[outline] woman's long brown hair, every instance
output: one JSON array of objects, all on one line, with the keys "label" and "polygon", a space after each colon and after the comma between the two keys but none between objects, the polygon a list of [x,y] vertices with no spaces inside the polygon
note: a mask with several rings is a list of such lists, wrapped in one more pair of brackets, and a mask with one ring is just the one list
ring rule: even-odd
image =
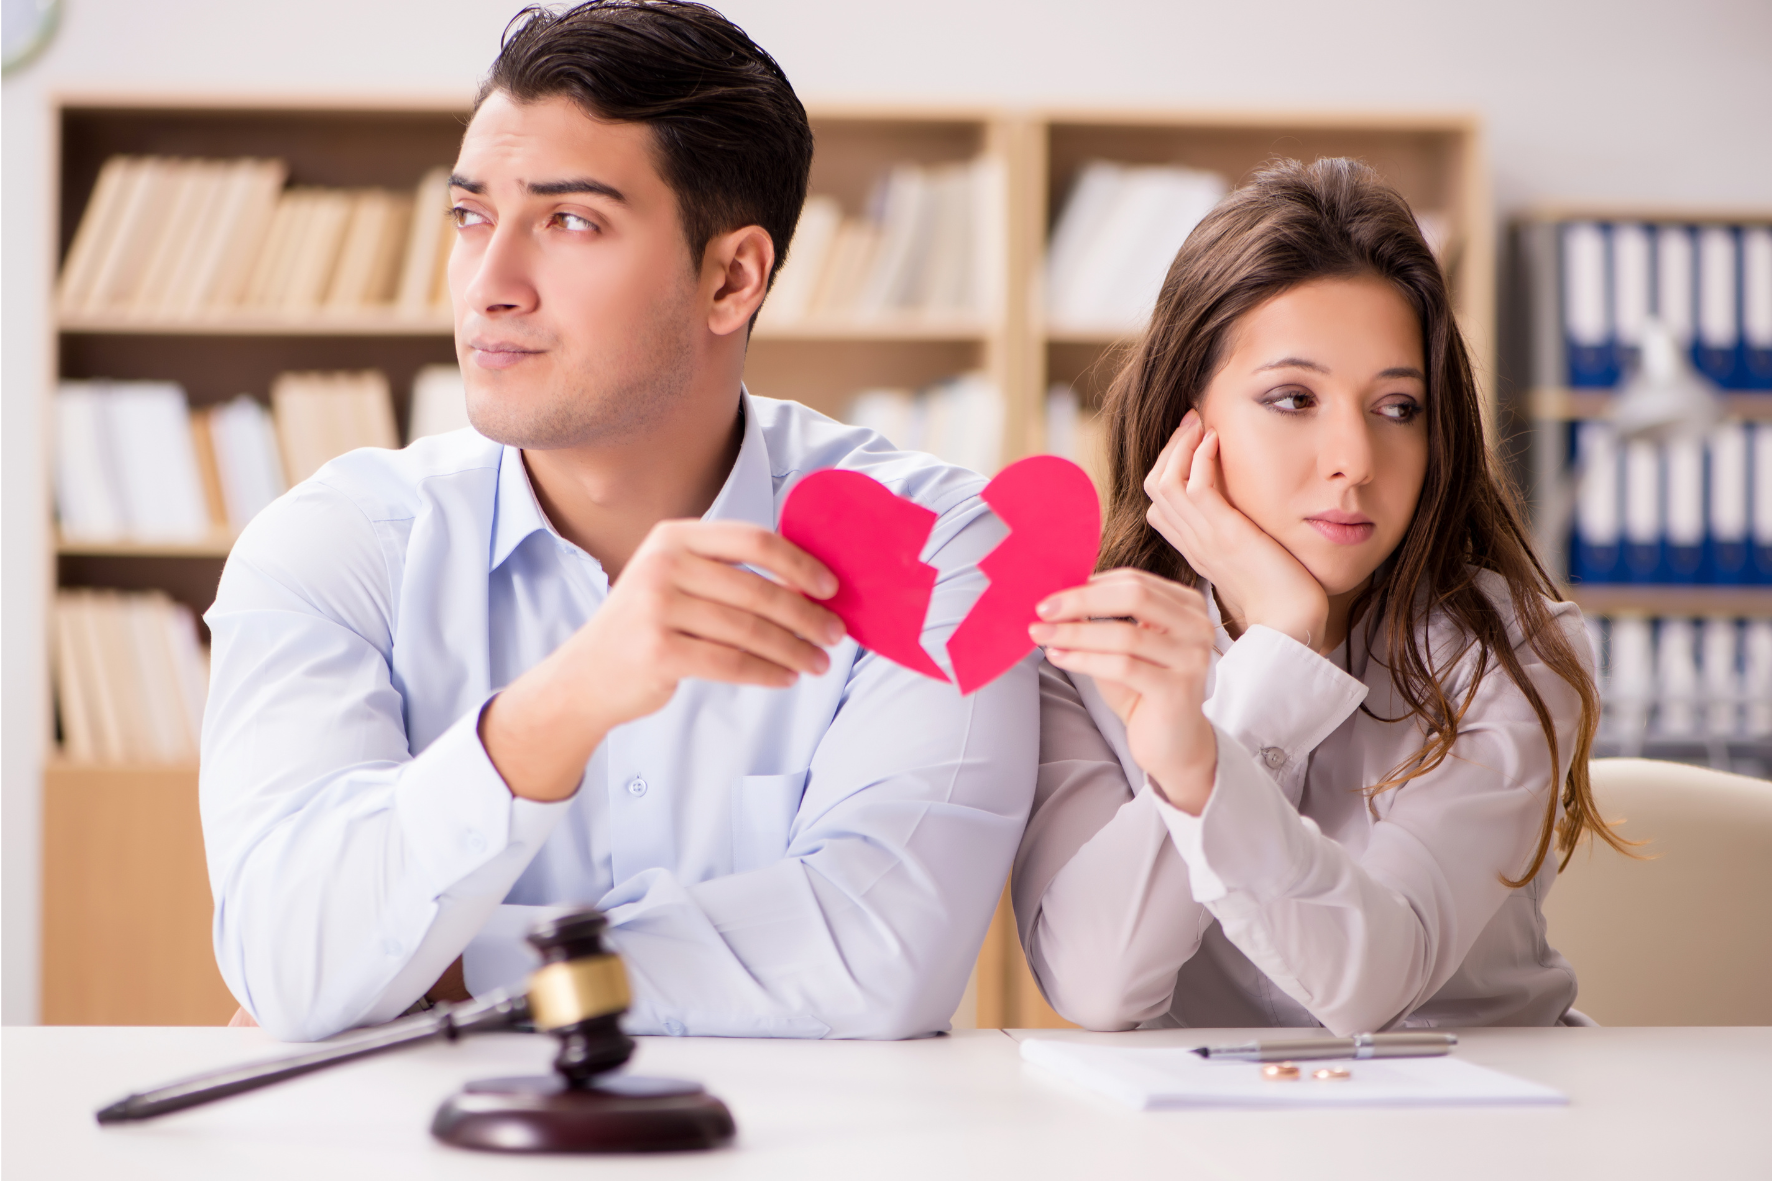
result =
[{"label": "woman's long brown hair", "polygon": [[[1284,291],[1310,280],[1375,274],[1392,283],[1418,316],[1426,354],[1428,463],[1414,520],[1353,614],[1368,611],[1367,640],[1383,628],[1395,690],[1425,734],[1423,747],[1368,791],[1384,791],[1437,768],[1450,754],[1477,687],[1493,664],[1505,671],[1534,710],[1549,746],[1553,776],[1560,762],[1554,719],[1515,655],[1504,618],[1473,578],[1474,569],[1492,570],[1507,583],[1517,624],[1541,660],[1576,691],[1582,705],[1572,762],[1561,792],[1552,787],[1532,862],[1518,879],[1501,878],[1516,889],[1535,877],[1555,839],[1565,865],[1584,832],[1622,849],[1624,843],[1596,814],[1587,767],[1600,709],[1594,681],[1546,604],[1562,597],[1532,549],[1514,496],[1484,441],[1478,393],[1465,343],[1452,313],[1444,276],[1406,202],[1369,167],[1348,159],[1322,159],[1308,165],[1288,160],[1272,163],[1235,191],[1195,228],[1170,266],[1150,323],[1106,395],[1110,489],[1099,569],[1132,566],[1194,586],[1198,575],[1148,522],[1144,479],[1187,411],[1195,407],[1224,358],[1229,334],[1240,317]],[[1459,627],[1465,643],[1451,658],[1438,661],[1426,650],[1428,618],[1439,612]],[[1436,672],[1451,669],[1475,645],[1476,673],[1461,701],[1451,701]]]}]

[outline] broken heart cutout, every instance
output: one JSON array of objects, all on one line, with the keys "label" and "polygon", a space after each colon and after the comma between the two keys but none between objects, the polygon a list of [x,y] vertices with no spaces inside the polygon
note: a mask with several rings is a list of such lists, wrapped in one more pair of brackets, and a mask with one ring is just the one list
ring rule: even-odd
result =
[{"label": "broken heart cutout", "polygon": [[[840,581],[837,594],[825,602],[861,646],[934,679],[949,680],[923,647],[920,639],[938,571],[919,558],[938,515],[893,493],[880,483],[858,472],[830,468],[805,477],[790,493],[781,511],[780,534],[823,562]],[[969,694],[1008,670],[1034,647],[1027,627],[1037,619],[1033,607],[1050,593],[1085,582],[1094,568],[1099,545],[1100,509],[1093,483],[1078,465],[1053,455],[1023,458],[999,472],[980,494],[1010,532],[978,565],[990,583],[946,644],[960,693]]]}]

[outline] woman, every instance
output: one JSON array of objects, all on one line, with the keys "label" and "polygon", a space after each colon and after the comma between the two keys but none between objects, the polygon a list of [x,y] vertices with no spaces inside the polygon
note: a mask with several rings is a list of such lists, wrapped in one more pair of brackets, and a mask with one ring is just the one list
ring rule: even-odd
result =
[{"label": "woman", "polygon": [[1100,575],[1043,603],[1031,634],[1044,647],[1041,781],[1013,880],[1019,931],[1031,965],[1057,1012],[1088,1027],[1323,1025],[1340,1034],[1397,1027],[1579,1023],[1572,970],[1546,942],[1541,901],[1577,840],[1587,831],[1620,843],[1595,817],[1586,766],[1599,707],[1578,609],[1558,598],[1485,447],[1474,379],[1439,268],[1404,201],[1361,163],[1278,164],[1233,194],[1196,228],[1171,266],[1148,331],[1107,397],[1112,477]]}]

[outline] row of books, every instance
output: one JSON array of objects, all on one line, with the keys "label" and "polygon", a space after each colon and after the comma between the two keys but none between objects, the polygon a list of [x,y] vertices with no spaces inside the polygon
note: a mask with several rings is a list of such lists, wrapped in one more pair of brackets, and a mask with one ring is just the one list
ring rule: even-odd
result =
[{"label": "row of books", "polygon": [[1055,383],[1049,388],[1045,402],[1045,435],[1046,451],[1072,460],[1088,472],[1105,501],[1108,471],[1105,428],[1101,416],[1087,406],[1073,387],[1066,383]]},{"label": "row of books", "polygon": [[1772,224],[1702,225],[1578,221],[1560,227],[1561,314],[1568,385],[1577,388],[1613,388],[1630,374],[1649,319],[1659,319],[1688,347],[1695,367],[1724,390],[1772,390]]},{"label": "row of books", "polygon": [[1219,174],[1176,166],[1135,166],[1099,160],[1083,166],[1055,222],[1049,243],[1045,275],[1046,315],[1053,329],[1123,333],[1137,330],[1148,318],[1173,257],[1198,221],[1227,193],[1227,183]]},{"label": "row of books", "polygon": [[1772,618],[1704,618],[1590,617],[1587,622],[1598,660],[1604,711],[1602,736],[1616,739],[1651,737],[1670,739],[1722,738],[1772,740]]},{"label": "row of books", "polygon": [[787,258],[758,321],[781,326],[818,319],[869,320],[912,317],[931,319],[985,318],[1000,307],[1007,243],[1002,211],[1006,201],[1004,171],[996,158],[981,156],[971,161],[927,166],[909,163],[894,166],[879,183],[864,213],[847,217],[835,197],[815,194],[807,199]]},{"label": "row of books", "polygon": [[[268,408],[249,395],[193,411],[181,387],[171,382],[64,381],[55,396],[55,486],[61,537],[75,543],[198,543],[235,535],[266,505],[331,459],[359,446],[397,447],[399,443],[387,377],[378,371],[331,373],[287,373],[275,378]],[[409,439],[466,425],[465,401],[459,368],[451,365],[421,369],[414,386]]]},{"label": "row of books", "polygon": [[1704,438],[1690,437],[1659,443],[1637,439],[1622,442],[1611,423],[1603,420],[1573,423],[1573,458],[1578,481],[1569,573],[1572,581],[1590,583],[1701,584],[1772,584],[1772,423],[1725,422]]},{"label": "row of books", "polygon": [[208,679],[208,656],[199,639],[193,611],[158,591],[127,593],[113,590],[65,589],[58,592],[53,620],[52,663],[57,714],[64,755],[73,761],[108,763],[190,763],[197,758]]},{"label": "row of books", "polygon": [[1004,423],[1004,403],[1000,390],[982,373],[972,372],[944,379],[919,390],[880,388],[861,391],[852,398],[844,417],[847,422],[877,431],[900,449],[925,452],[985,475],[993,474],[1001,464]]},{"label": "row of books", "polygon": [[378,189],[285,188],[289,170],[283,160],[210,160],[117,155],[103,165],[62,267],[58,299],[64,318],[119,317],[151,323],[204,322],[242,315],[292,319],[356,315],[375,310],[429,318],[448,306],[444,268],[454,229],[448,215],[447,169],[431,170],[410,193]]}]

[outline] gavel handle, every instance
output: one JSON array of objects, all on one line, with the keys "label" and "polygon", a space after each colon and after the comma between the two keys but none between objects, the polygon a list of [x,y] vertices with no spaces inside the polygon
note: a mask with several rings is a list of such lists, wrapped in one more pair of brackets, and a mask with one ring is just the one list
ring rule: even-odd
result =
[{"label": "gavel handle", "polygon": [[335,1065],[437,1038],[453,1040],[466,1034],[506,1030],[528,1019],[529,1008],[526,994],[502,991],[468,1002],[438,1006],[430,1011],[381,1026],[358,1036],[338,1041],[305,1053],[199,1075],[127,1097],[94,1113],[100,1124],[143,1120],[253,1090]]}]

